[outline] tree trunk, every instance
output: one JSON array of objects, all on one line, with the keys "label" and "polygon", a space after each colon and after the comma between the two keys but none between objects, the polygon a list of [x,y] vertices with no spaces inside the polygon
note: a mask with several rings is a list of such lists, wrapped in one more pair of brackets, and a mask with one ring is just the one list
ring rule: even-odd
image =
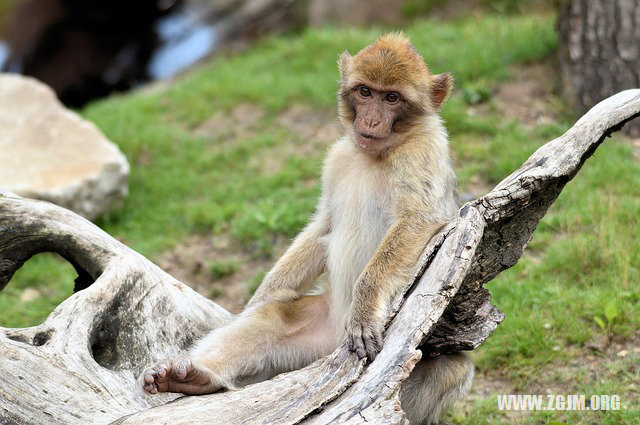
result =
[{"label": "tree trunk", "polygon": [[[603,99],[621,90],[640,87],[640,0],[566,0],[562,2],[558,25],[560,38],[560,61],[565,97],[576,110],[583,113]],[[635,122],[625,129],[633,137],[640,137],[640,122]]]},{"label": "tree trunk", "polygon": [[522,166],[483,197],[464,205],[457,218],[431,239],[422,254],[405,292],[396,298],[394,314],[385,333],[385,346],[374,362],[367,366],[344,346],[307,367],[238,390],[202,396],[180,397],[174,394],[151,396],[143,394],[137,378],[146,365],[183,352],[197,339],[232,319],[229,313],[182,284],[86,220],[69,211],[45,202],[23,199],[0,189],[0,289],[4,288],[18,268],[34,254],[46,251],[57,252],[73,264],[78,272],[75,294],[58,306],[42,325],[23,329],[0,328],[0,424],[150,424],[268,424],[405,423],[398,396],[401,384],[421,356],[478,347],[504,318],[482,285],[516,263],[541,217],[606,136],[640,113],[640,90],[629,90],[607,99],[581,118],[568,132],[538,149]]}]

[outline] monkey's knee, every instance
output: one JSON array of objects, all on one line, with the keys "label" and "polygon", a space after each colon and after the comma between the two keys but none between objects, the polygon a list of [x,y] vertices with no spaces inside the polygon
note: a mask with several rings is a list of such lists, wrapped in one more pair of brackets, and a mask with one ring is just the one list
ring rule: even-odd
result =
[{"label": "monkey's knee", "polygon": [[436,424],[442,417],[445,412],[455,401],[464,397],[470,389],[474,374],[474,366],[470,359],[462,352],[447,355],[443,355],[433,358],[425,358],[418,363],[402,387],[401,394],[401,403],[407,417],[412,425],[418,424],[425,425]]}]

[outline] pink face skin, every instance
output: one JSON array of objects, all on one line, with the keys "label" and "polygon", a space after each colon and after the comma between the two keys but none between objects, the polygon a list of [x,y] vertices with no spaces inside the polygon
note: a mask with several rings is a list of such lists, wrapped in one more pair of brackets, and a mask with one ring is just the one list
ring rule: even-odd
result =
[{"label": "pink face skin", "polygon": [[364,149],[376,151],[385,148],[389,146],[390,139],[393,134],[393,125],[400,115],[403,109],[405,102],[400,93],[393,91],[379,91],[366,85],[359,85],[353,89],[350,98],[350,103],[355,113],[355,118],[353,122],[353,128],[355,140],[357,145]]}]

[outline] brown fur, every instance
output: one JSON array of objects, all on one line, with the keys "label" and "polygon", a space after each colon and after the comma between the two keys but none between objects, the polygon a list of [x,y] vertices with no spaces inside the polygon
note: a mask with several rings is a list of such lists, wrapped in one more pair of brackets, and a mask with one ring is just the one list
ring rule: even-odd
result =
[{"label": "brown fur", "polygon": [[427,88],[429,71],[427,66],[422,58],[411,44],[407,38],[400,33],[394,33],[379,38],[375,43],[362,50],[353,61],[354,77],[365,80],[377,86],[386,87],[412,87],[418,90]]}]

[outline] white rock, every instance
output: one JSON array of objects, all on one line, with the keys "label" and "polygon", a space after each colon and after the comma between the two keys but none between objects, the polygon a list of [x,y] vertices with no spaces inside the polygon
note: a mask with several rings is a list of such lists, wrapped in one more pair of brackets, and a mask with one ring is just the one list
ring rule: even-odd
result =
[{"label": "white rock", "polygon": [[25,302],[33,301],[34,300],[41,296],[41,295],[40,291],[36,289],[31,287],[26,287],[21,293],[19,297],[20,301]]},{"label": "white rock", "polygon": [[48,86],[32,78],[11,74],[0,74],[0,186],[21,196],[46,200],[70,209],[89,219],[93,219],[117,206],[128,193],[129,164],[117,146],[110,142],[94,124],[85,120],[62,105]]}]

